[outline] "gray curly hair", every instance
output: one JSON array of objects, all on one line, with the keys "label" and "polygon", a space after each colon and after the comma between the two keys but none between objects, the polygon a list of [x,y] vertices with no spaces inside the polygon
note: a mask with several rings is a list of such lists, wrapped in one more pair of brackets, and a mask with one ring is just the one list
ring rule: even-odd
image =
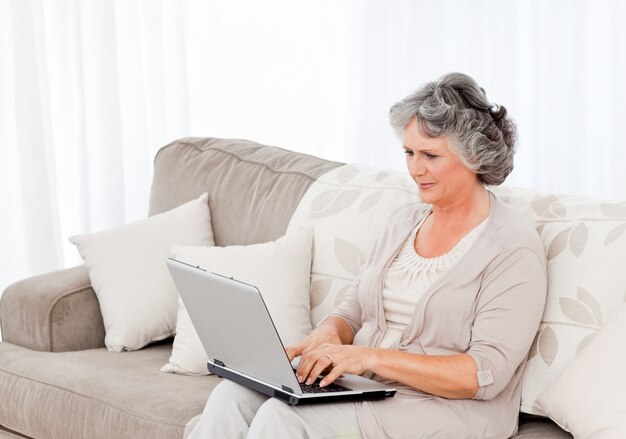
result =
[{"label": "gray curly hair", "polygon": [[449,73],[435,81],[427,83],[414,93],[393,105],[389,110],[390,124],[398,136],[402,138],[404,128],[408,125],[412,118],[416,116],[418,129],[422,135],[430,138],[443,136],[448,138],[450,147],[466,167],[476,173],[480,182],[487,185],[500,185],[513,170],[513,159],[517,136],[515,123],[507,114],[506,107],[491,103],[487,100],[485,90],[477,84],[475,80],[469,76],[461,73]]}]

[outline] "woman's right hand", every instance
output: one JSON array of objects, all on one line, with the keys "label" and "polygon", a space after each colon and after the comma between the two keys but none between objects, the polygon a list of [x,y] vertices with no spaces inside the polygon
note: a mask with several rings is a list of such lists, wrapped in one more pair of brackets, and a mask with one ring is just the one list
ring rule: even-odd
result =
[{"label": "woman's right hand", "polygon": [[313,349],[315,349],[324,343],[337,344],[342,344],[337,327],[331,324],[322,324],[311,332],[306,338],[296,345],[286,347],[286,352],[290,361],[299,356]]}]

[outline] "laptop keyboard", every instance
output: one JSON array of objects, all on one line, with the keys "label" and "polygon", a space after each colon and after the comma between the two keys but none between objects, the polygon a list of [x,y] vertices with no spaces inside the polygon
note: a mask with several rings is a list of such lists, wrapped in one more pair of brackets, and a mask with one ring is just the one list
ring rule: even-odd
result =
[{"label": "laptop keyboard", "polygon": [[352,391],[352,389],[347,388],[343,386],[333,383],[327,385],[323,387],[319,386],[320,379],[317,379],[315,382],[309,385],[305,384],[300,384],[300,387],[303,393],[324,393],[333,392],[348,391]]}]

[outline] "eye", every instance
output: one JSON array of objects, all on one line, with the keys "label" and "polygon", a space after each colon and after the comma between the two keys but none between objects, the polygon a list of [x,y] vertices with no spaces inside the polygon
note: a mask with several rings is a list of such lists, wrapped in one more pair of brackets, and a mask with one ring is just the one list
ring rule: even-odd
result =
[{"label": "eye", "polygon": [[426,153],[424,154],[427,159],[432,160],[436,159],[438,156],[434,154],[428,153]]},{"label": "eye", "polygon": [[413,151],[411,150],[406,149],[405,151],[404,149],[404,153],[408,156],[413,156]]}]

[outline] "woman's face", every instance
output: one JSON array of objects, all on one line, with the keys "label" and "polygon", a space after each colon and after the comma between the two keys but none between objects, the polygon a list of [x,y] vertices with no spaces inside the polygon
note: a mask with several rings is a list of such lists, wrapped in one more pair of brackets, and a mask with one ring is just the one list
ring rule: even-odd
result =
[{"label": "woman's face", "polygon": [[468,193],[474,190],[476,185],[480,184],[476,175],[459,161],[455,153],[448,148],[448,141],[445,137],[429,138],[422,135],[417,128],[417,122],[414,117],[409,124],[405,127],[403,135],[407,166],[409,173],[418,186],[423,202],[443,208],[452,207],[466,199]]}]

